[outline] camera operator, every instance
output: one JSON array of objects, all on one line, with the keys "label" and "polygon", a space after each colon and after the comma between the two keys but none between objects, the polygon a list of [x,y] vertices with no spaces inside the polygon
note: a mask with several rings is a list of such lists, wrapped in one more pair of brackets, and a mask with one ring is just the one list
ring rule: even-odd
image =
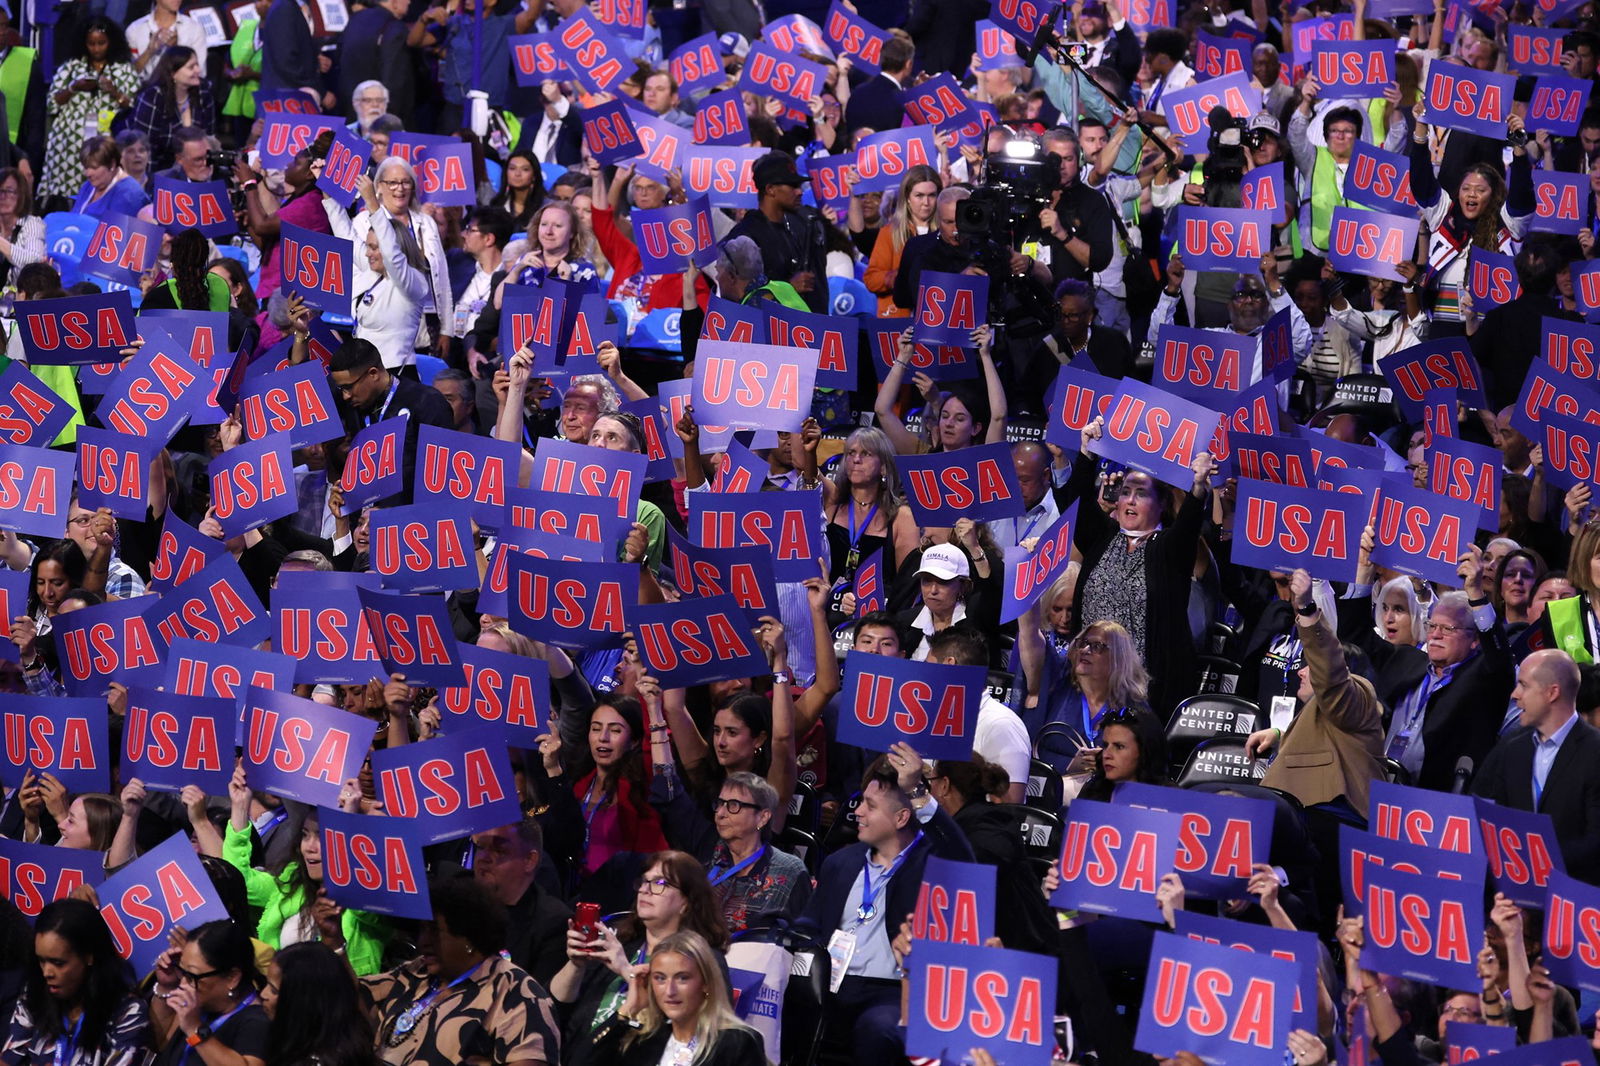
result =
[{"label": "camera operator", "polygon": [[828,309],[828,291],[825,273],[826,255],[824,222],[818,212],[801,204],[801,192],[804,182],[796,170],[793,157],[783,151],[773,151],[755,161],[752,176],[759,196],[757,209],[746,213],[728,236],[749,236],[761,251],[765,274],[769,278],[788,282],[802,296],[811,312],[822,313]]},{"label": "camera operator", "polygon": [[203,129],[191,126],[177,128],[173,137],[174,166],[155,176],[182,181],[199,183],[225,179],[226,174],[214,165],[210,139]]},{"label": "camera operator", "polygon": [[[1306,247],[1319,255],[1326,255],[1333,209],[1346,203],[1343,194],[1345,176],[1356,143],[1362,136],[1366,115],[1357,107],[1340,105],[1329,108],[1321,118],[1322,145],[1313,144],[1310,134],[1320,86],[1309,76],[1302,84],[1302,100],[1289,121],[1288,138],[1302,177],[1300,232]],[[1402,136],[1389,138],[1385,150],[1399,152],[1403,144],[1404,124],[1394,126]]]},{"label": "camera operator", "polygon": [[1081,181],[1081,156],[1077,137],[1068,128],[1056,127],[1043,136],[1043,149],[1060,157],[1060,182],[1051,207],[1044,208],[1037,215],[1051,274],[1051,288],[1067,279],[1089,280],[1094,274],[1108,270],[1114,255],[1114,228],[1109,207],[1104,197]]}]

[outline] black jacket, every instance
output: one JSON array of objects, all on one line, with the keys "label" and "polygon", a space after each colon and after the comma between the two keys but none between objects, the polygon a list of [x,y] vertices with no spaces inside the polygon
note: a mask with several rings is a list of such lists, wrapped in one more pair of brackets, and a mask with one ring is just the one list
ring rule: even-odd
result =
[{"label": "black jacket", "polygon": [[[846,127],[851,133],[864,126],[876,132],[900,129],[904,115],[902,96],[904,91],[898,82],[886,75],[873,75],[852,92],[846,106]],[[964,69],[964,64],[954,69]]]},{"label": "black jacket", "polygon": [[972,263],[973,259],[970,253],[945,241],[936,230],[912,237],[903,247],[899,269],[896,274],[893,295],[895,304],[904,310],[915,313],[921,273],[924,269],[947,273],[959,273]]},{"label": "black jacket", "polygon": [[954,820],[970,843],[978,862],[996,866],[995,931],[1005,946],[1018,950],[1039,951],[1056,943],[1058,929],[1053,912],[1044,898],[1039,878],[1028,863],[1020,824],[1021,808],[1015,805],[973,802],[956,812]]},{"label": "black jacket", "polygon": [[[379,502],[380,506],[398,506],[410,503],[415,482],[416,454],[419,429],[424,424],[449,429],[454,427],[453,413],[444,397],[435,389],[408,378],[398,378],[398,386],[384,413],[384,419],[406,414],[407,422],[403,451],[404,489],[399,493]],[[367,417],[345,404],[341,395],[336,400],[345,430],[352,439],[367,423]],[[374,411],[372,421],[379,421]]]},{"label": "black jacket", "polygon": [[930,74],[965,71],[976,49],[975,28],[977,21],[988,18],[989,4],[984,0],[913,0],[904,28],[912,36],[915,46],[915,66],[918,71]]},{"label": "black jacket", "polygon": [[1537,339],[1542,335],[1542,319],[1547,316],[1572,321],[1582,321],[1582,315],[1561,309],[1557,300],[1548,295],[1534,295],[1525,293],[1502,306],[1488,310],[1479,327],[1470,339],[1473,354],[1487,378],[1486,389],[1491,409],[1496,411],[1516,403],[1531,365],[1539,355],[1541,346]]},{"label": "black jacket", "polygon": [[1045,240],[1051,251],[1050,269],[1055,283],[1070,279],[1089,281],[1094,273],[1107,269],[1114,255],[1115,227],[1105,195],[1076,181],[1062,191],[1056,210],[1063,227],[1086,242],[1090,250],[1088,266],[1084,266],[1067,251],[1066,246],[1047,233]]},{"label": "black jacket", "polygon": [[786,282],[801,272],[811,272],[814,282],[810,291],[801,293],[812,313],[825,313],[829,307],[826,271],[825,223],[820,214],[810,207],[801,207],[794,212],[786,212],[780,222],[774,223],[758,210],[748,212],[729,234],[729,238],[740,236],[749,236],[761,251],[767,279]]},{"label": "black jacket", "polygon": [[1537,805],[1533,798],[1532,771],[1536,736],[1533,730],[1525,727],[1507,736],[1490,751],[1474,782],[1474,794],[1511,808],[1548,814],[1551,818],[1568,874],[1589,884],[1600,883],[1600,838],[1593,830],[1600,822],[1600,732],[1579,717],[1557,752]]},{"label": "black jacket", "polygon": [[321,85],[318,57],[309,26],[296,0],[273,0],[262,25],[262,55],[261,88],[265,90],[297,89],[303,86],[317,87]]},{"label": "black jacket", "polygon": [[415,107],[415,78],[413,56],[406,44],[408,28],[405,22],[396,18],[384,6],[363,7],[353,13],[341,38],[339,82],[337,92],[340,105],[353,113],[353,97],[357,86],[368,80],[381,81],[391,95],[388,111],[410,125]]},{"label": "black jacket", "polygon": [[531,975],[543,987],[548,987],[554,976],[567,963],[566,942],[567,923],[574,913],[571,907],[545,890],[535,880],[513,907],[508,908],[508,948],[513,963]]},{"label": "black jacket", "polygon": [[[619,1019],[614,1018],[597,1033],[595,1048],[602,1060],[621,1066],[656,1066],[661,1060],[671,1034],[671,1026],[663,1025],[649,1036],[626,1042],[631,1029]],[[696,1059],[696,1066],[766,1066],[767,1062],[762,1038],[752,1029],[741,1028],[722,1031],[708,1056]]]}]

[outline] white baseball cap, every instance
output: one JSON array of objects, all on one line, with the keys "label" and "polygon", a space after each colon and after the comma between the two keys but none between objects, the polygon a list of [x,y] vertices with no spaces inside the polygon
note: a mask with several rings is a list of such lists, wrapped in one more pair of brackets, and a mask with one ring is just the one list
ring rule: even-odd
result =
[{"label": "white baseball cap", "polygon": [[954,545],[944,544],[931,547],[925,550],[918,570],[918,574],[928,574],[944,581],[970,577],[970,567],[966,555]]}]

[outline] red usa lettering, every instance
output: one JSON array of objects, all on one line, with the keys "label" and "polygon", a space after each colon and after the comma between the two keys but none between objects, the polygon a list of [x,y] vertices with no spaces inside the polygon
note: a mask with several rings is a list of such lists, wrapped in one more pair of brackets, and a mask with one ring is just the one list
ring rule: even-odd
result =
[{"label": "red usa lettering", "polygon": [[956,465],[935,469],[920,469],[907,471],[907,481],[920,506],[928,509],[951,508],[964,510],[971,507],[1010,499],[1010,493],[999,466],[994,460],[985,459],[978,462],[972,471]]},{"label": "red usa lettering", "polygon": [[970,970],[966,967],[941,965],[929,966],[922,994],[925,1015],[931,1027],[940,1032],[951,1032],[967,1027],[981,1040],[1041,1045],[1044,1038],[1046,1012],[1051,1008],[1043,1001],[1042,988],[1037,978],[1019,978],[992,970]]},{"label": "red usa lettering", "polygon": [[1469,963],[1475,953],[1468,936],[1464,908],[1458,900],[1432,901],[1417,893],[1401,893],[1392,889],[1368,883],[1366,893],[1368,935],[1374,943],[1383,948],[1399,947],[1411,954],[1451,962]]},{"label": "red usa lettering", "polygon": [[1410,174],[1408,168],[1403,171],[1393,163],[1379,160],[1376,156],[1362,154],[1353,160],[1349,172],[1350,180],[1358,187],[1379,196],[1407,206],[1417,206],[1410,189]]},{"label": "red usa lettering", "polygon": [[1434,114],[1467,118],[1474,118],[1487,122],[1504,123],[1509,105],[1498,85],[1484,85],[1450,74],[1444,65],[1432,67],[1428,87],[1428,107]]},{"label": "red usa lettering", "polygon": [[378,837],[365,833],[348,834],[340,830],[324,829],[324,866],[327,879],[337,887],[349,887],[353,884],[370,891],[384,890],[389,892],[415,894],[419,891],[419,873],[415,870],[403,840],[397,837]]},{"label": "red usa lettering", "polygon": [[1580,89],[1537,84],[1530,106],[1531,118],[1536,121],[1567,123],[1577,123],[1588,95]]},{"label": "red usa lettering", "polygon": [[324,255],[322,250],[309,245],[304,245],[292,237],[285,236],[281,238],[286,285],[305,288],[335,296],[349,295],[346,271],[348,256],[336,254]]},{"label": "red usa lettering", "polygon": [[226,223],[229,217],[215,195],[191,193],[164,187],[157,190],[155,209],[156,221],[164,226],[180,225],[186,229]]},{"label": "red usa lettering", "polygon": [[101,308],[91,312],[72,310],[55,313],[39,313],[21,312],[35,346],[45,351],[63,347],[77,351],[108,347],[127,347],[131,339],[113,308]]},{"label": "red usa lettering", "polygon": [[92,771],[100,765],[97,760],[87,719],[70,715],[59,722],[43,717],[28,717],[19,712],[8,712],[3,715],[6,758],[13,767],[38,771]]},{"label": "red usa lettering", "polygon": [[150,260],[153,249],[146,235],[140,231],[127,232],[119,224],[102,222],[97,229],[85,254],[86,258],[125,270],[141,272]]},{"label": "red usa lettering", "polygon": [[509,794],[496,773],[490,753],[485,748],[473,748],[464,752],[460,766],[445,758],[430,758],[415,766],[404,765],[386,768],[378,775],[387,808],[399,817],[415,817],[420,814],[443,816],[505,800]]},{"label": "red usa lettering", "polygon": [[1457,517],[1447,514],[1433,515],[1424,507],[1385,497],[1380,503],[1377,539],[1380,544],[1394,546],[1408,555],[1419,556],[1435,561],[1455,562],[1459,557],[1460,548],[1470,531],[1464,531]]},{"label": "red usa lettering", "polygon": [[1167,1028],[1181,1027],[1197,1035],[1209,1037],[1225,1036],[1230,1042],[1263,1048],[1273,1047],[1271,1025],[1278,990],[1271,982],[1255,977],[1237,979],[1227,971],[1212,967],[1198,967],[1187,961],[1162,958],[1157,968],[1153,1018],[1157,1025]]},{"label": "red usa lettering", "polygon": [[1580,219],[1578,191],[1577,186],[1545,179],[1535,178],[1536,215],[1540,218],[1573,221]]},{"label": "red usa lettering", "polygon": [[1404,234],[1401,229],[1348,217],[1339,217],[1336,222],[1331,239],[1331,250],[1337,254],[1369,261],[1397,262],[1403,255]]},{"label": "red usa lettering", "polygon": [[927,681],[915,679],[896,684],[894,678],[863,671],[858,676],[854,702],[856,718],[864,725],[876,728],[890,725],[901,733],[932,737],[959,737],[967,735],[968,708],[965,688],[946,686],[939,692]]},{"label": "red usa lettering", "polygon": [[753,650],[747,630],[741,631],[726,614],[714,613],[707,616],[703,626],[697,618],[678,619],[668,623],[650,623],[640,627],[639,635],[647,660],[659,671],[670,671],[685,667],[704,666],[716,661],[739,658],[751,654]]},{"label": "red usa lettering", "polygon": [[1308,552],[1313,556],[1332,559],[1344,559],[1347,532],[1344,512],[1334,509],[1313,513],[1310,508],[1297,504],[1281,504],[1277,501],[1253,496],[1247,502],[1245,518],[1245,536],[1250,545],[1259,548],[1274,548],[1291,556],[1299,556]]},{"label": "red usa lettering", "polygon": [[80,484],[85,490],[102,495],[114,496],[133,501],[142,500],[144,496],[142,472],[143,466],[135,453],[79,441]]},{"label": "red usa lettering", "polygon": [[1153,831],[1134,831],[1126,841],[1120,827],[1109,825],[1091,826],[1075,821],[1068,824],[1061,860],[1061,880],[1066,883],[1083,880],[1095,888],[1115,888],[1125,891],[1143,893],[1147,884],[1152,892],[1162,871],[1158,870],[1157,836]]}]

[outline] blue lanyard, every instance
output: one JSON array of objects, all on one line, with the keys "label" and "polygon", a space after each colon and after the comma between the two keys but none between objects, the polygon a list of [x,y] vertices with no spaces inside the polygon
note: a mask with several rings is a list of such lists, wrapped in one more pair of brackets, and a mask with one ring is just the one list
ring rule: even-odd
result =
[{"label": "blue lanyard", "polygon": [[[230,1019],[241,1010],[255,1002],[257,996],[253,993],[232,1009],[218,1018],[208,1026],[215,1034]],[[194,1045],[185,1045],[179,1060],[179,1066],[186,1063],[190,1053],[194,1049]]]},{"label": "blue lanyard", "polygon": [[758,850],[739,863],[709,878],[710,885],[714,887],[731,879],[744,870],[748,868],[763,856],[767,849],[767,845],[762,845]]},{"label": "blue lanyard", "polygon": [[[1015,538],[1019,548],[1025,540],[1026,541],[1039,521],[1044,517],[1043,513],[1035,515],[1022,532]],[[1018,519],[1013,517],[1013,530],[1015,534]]]},{"label": "blue lanyard", "polygon": [[1084,735],[1085,740],[1092,743],[1098,732],[1100,724],[1106,715],[1111,709],[1109,702],[1097,713],[1091,714],[1086,694],[1080,693],[1081,712],[1085,728]]},{"label": "blue lanyard", "polygon": [[397,374],[393,376],[390,388],[383,404],[376,416],[368,416],[364,424],[368,426],[383,419],[397,391],[400,380]]},{"label": "blue lanyard", "polygon": [[85,1014],[81,1013],[73,1026],[70,1036],[64,1033],[57,1041],[54,1062],[56,1066],[68,1066],[75,1054],[78,1040],[83,1024]]},{"label": "blue lanyard", "polygon": [[859,545],[878,510],[878,504],[874,503],[868,511],[859,528],[855,524],[856,505],[853,497],[850,502],[848,525],[851,539],[847,560],[847,569],[853,572],[858,564],[860,557]]},{"label": "blue lanyard", "polygon": [[856,913],[858,925],[870,920],[877,914],[875,902],[884,887],[896,873],[910,853],[924,837],[923,831],[919,830],[913,841],[898,854],[876,886],[873,885],[871,858],[870,853],[864,859],[862,876],[864,884],[863,900]]}]

